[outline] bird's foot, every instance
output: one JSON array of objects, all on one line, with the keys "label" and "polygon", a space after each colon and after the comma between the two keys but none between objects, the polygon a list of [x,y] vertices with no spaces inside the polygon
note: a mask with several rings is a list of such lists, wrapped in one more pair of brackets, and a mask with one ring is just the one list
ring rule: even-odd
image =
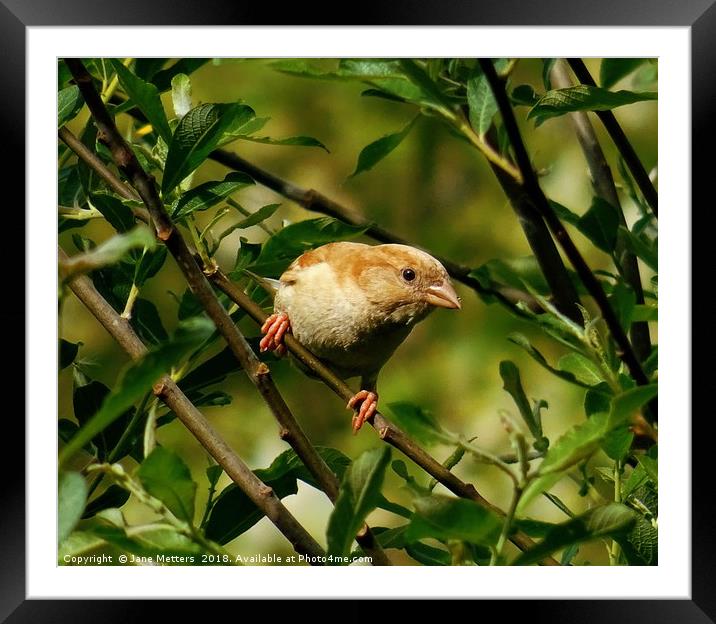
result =
[{"label": "bird's foot", "polygon": [[286,352],[286,347],[283,341],[284,335],[290,330],[290,322],[286,313],[274,313],[269,316],[261,327],[261,331],[264,335],[259,344],[260,352],[271,351],[275,351],[277,356],[283,356]]},{"label": "bird's foot", "polygon": [[353,418],[352,427],[355,436],[363,424],[373,416],[377,409],[378,396],[376,393],[364,390],[361,390],[350,399],[347,405],[347,409],[355,409],[355,406],[360,402],[360,408]]}]

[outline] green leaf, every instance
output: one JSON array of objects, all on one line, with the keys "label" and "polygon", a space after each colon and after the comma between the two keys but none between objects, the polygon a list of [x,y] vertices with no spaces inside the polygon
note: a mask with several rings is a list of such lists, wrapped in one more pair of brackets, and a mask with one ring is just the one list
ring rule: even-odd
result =
[{"label": "green leaf", "polygon": [[538,101],[539,97],[535,92],[532,86],[527,84],[523,84],[514,88],[510,96],[513,103],[517,105],[525,105],[531,107]]},{"label": "green leaf", "polygon": [[[180,119],[190,111],[192,107],[192,95],[190,78],[187,75],[182,73],[174,76],[171,81],[171,86],[172,102],[176,118]],[[170,141],[165,139],[167,143]]]},{"label": "green leaf", "polygon": [[65,124],[76,116],[84,105],[84,100],[80,92],[79,87],[75,85],[72,85],[58,91],[58,129],[63,127]]},{"label": "green leaf", "polygon": [[90,251],[72,256],[60,263],[63,279],[66,280],[78,275],[90,272],[103,267],[117,263],[131,250],[137,248],[153,248],[156,243],[155,237],[149,228],[144,225],[139,225],[125,234],[118,234],[105,241]]},{"label": "green leaf", "polygon": [[[218,496],[212,509],[206,527],[207,537],[221,544],[226,544],[252,527],[262,518],[263,514],[241,489],[234,484],[230,484]],[[273,489],[277,497],[282,498],[297,493],[297,478],[313,486],[318,487],[313,477],[291,448],[275,458],[268,468],[253,471],[261,481]],[[336,475],[341,478],[351,460],[335,449],[320,446],[315,448]]]},{"label": "green leaf", "polygon": [[240,366],[230,349],[227,347],[216,355],[199,365],[180,380],[179,387],[187,394],[201,390],[216,383],[222,382],[228,375],[241,370]]},{"label": "green leaf", "polygon": [[174,77],[179,74],[183,74],[190,75],[209,61],[209,59],[199,58],[182,58],[165,70],[159,71],[152,77],[151,81],[156,86],[160,93],[171,89],[171,82]]},{"label": "green leaf", "polygon": [[169,146],[162,184],[162,191],[165,196],[199,166],[217,146],[225,131],[242,120],[253,118],[255,114],[250,107],[240,104],[210,104],[206,103],[191,110],[181,119],[174,133]]},{"label": "green leaf", "polygon": [[658,464],[657,460],[647,455],[641,455],[637,458],[639,463],[644,469],[648,476],[654,484],[658,486]]},{"label": "green leaf", "polygon": [[127,490],[117,485],[112,484],[103,493],[88,503],[82,517],[84,519],[89,518],[106,509],[113,508],[119,508],[123,506],[129,498],[130,494]]},{"label": "green leaf", "polygon": [[635,523],[632,529],[626,536],[618,539],[627,562],[631,565],[658,565],[658,530],[651,522],[639,514]]},{"label": "green leaf", "polygon": [[641,322],[658,321],[658,307],[654,305],[644,304],[638,304],[634,306],[631,321],[636,322]]},{"label": "green leaf", "polygon": [[[368,226],[352,226],[329,216],[301,221],[287,226],[269,238],[264,244],[258,258],[249,268],[260,275],[277,276],[297,257],[308,250],[322,245],[331,242],[356,238],[367,230]],[[261,271],[264,267],[270,269],[271,274]]]},{"label": "green leaf", "polygon": [[[237,485],[231,483],[217,498],[211,510],[205,529],[206,537],[222,545],[226,544],[248,530],[263,518],[263,513]],[[294,475],[286,474],[274,479],[263,479],[264,484],[271,488],[277,497],[284,498],[297,492],[297,483]]]},{"label": "green leaf", "polygon": [[635,235],[621,224],[618,229],[618,235],[623,238],[628,249],[637,256],[654,271],[658,273],[658,252],[656,243],[646,242],[640,237]]},{"label": "green leaf", "polygon": [[578,229],[586,236],[600,249],[610,254],[614,251],[617,240],[617,234],[620,222],[619,216],[616,208],[606,201],[598,197],[594,197],[590,208],[579,220],[577,224]]},{"label": "green leaf", "polygon": [[150,279],[155,276],[162,267],[167,257],[167,248],[164,246],[158,246],[154,251],[145,250],[136,265],[134,282],[137,287],[141,287]]},{"label": "green leaf", "polygon": [[156,85],[143,80],[134,74],[117,59],[110,59],[122,87],[124,91],[145,116],[154,129],[168,144],[171,140],[172,134]]},{"label": "green leaf", "polygon": [[619,503],[611,503],[603,506],[594,508],[583,514],[551,529],[540,543],[529,550],[522,553],[514,560],[513,565],[529,565],[538,562],[554,552],[578,543],[599,538],[612,537],[616,535],[623,535],[630,530],[636,520],[636,515],[631,509]]},{"label": "green leaf", "polygon": [[73,363],[77,355],[79,348],[83,343],[82,342],[72,343],[64,339],[60,339],[59,348],[59,368],[61,370]]},{"label": "green leaf", "polygon": [[538,477],[530,482],[520,499],[516,511],[517,515],[523,515],[528,506],[538,495],[552,487],[563,475],[563,471],[588,458],[598,449],[603,437],[607,432],[607,425],[608,413],[598,413],[593,415],[584,423],[574,426],[552,444],[539,468]]},{"label": "green leaf", "polygon": [[605,382],[590,389],[585,393],[584,404],[585,413],[588,417],[599,412],[609,412],[611,408],[611,402],[613,394],[608,384]]},{"label": "green leaf", "polygon": [[517,333],[513,333],[509,335],[508,340],[521,347],[537,362],[546,369],[555,375],[578,386],[588,388],[589,386],[580,380],[571,373],[552,367],[540,351],[535,348],[523,334]]},{"label": "green leaf", "polygon": [[131,326],[137,333],[143,341],[153,345],[157,345],[164,342],[168,339],[168,335],[163,325],[157,309],[153,302],[143,298],[139,298],[135,300],[130,321]]},{"label": "green leaf", "polygon": [[83,476],[76,472],[60,472],[58,482],[58,543],[62,543],[69,535],[81,517],[84,510],[88,493],[88,486]]},{"label": "green leaf", "polygon": [[455,539],[486,546],[493,546],[499,537],[502,526],[502,519],[493,511],[471,500],[455,498],[441,495],[431,495],[433,496],[416,498],[414,502],[415,511],[406,533],[406,539],[413,541],[421,538],[430,537],[442,540]]},{"label": "green leaf", "polygon": [[181,458],[174,452],[164,447],[156,447],[142,463],[139,468],[137,474],[145,490],[152,496],[162,501],[166,506],[176,517],[189,523],[193,523],[196,484],[192,479],[189,469]]},{"label": "green leaf", "polygon": [[530,432],[537,442],[546,449],[543,440],[544,436],[542,430],[541,423],[536,419],[531,406],[522,386],[519,369],[511,360],[500,361],[499,369],[501,377],[503,381],[503,389],[511,395],[523,419],[527,425]]},{"label": "green leaf", "polygon": [[[74,414],[80,426],[84,426],[99,410],[103,402],[110,393],[109,388],[97,381],[91,381],[84,385],[75,384],[73,390],[73,406]],[[100,461],[106,460],[109,454],[121,437],[125,430],[131,417],[133,408],[126,410],[106,428],[91,439],[97,450],[97,454]]]},{"label": "green leaf", "polygon": [[642,92],[620,91],[614,92],[598,87],[586,85],[578,85],[562,89],[551,90],[544,94],[529,112],[528,118],[535,118],[538,125],[547,119],[565,114],[569,112],[582,111],[599,111],[610,110],[617,107],[643,101],[657,100],[657,92]]},{"label": "green leaf", "polygon": [[498,110],[498,106],[491,89],[488,81],[484,74],[480,74],[468,80],[467,85],[467,100],[469,108],[469,116],[470,124],[479,136],[483,136],[489,129],[492,124],[493,119]]},{"label": "green leaf", "polygon": [[409,133],[417,120],[417,115],[403,129],[396,133],[386,135],[364,147],[359,155],[357,164],[355,170],[348,178],[352,178],[363,172],[368,171],[395,149]]},{"label": "green leaf", "polygon": [[551,77],[551,73],[554,66],[557,60],[556,58],[543,58],[542,61],[543,65],[542,70],[542,74],[543,84],[546,90],[552,90]]},{"label": "green leaf", "polygon": [[181,219],[197,211],[204,211],[216,205],[239,190],[254,184],[254,180],[246,174],[238,172],[229,172],[222,181],[212,181],[204,183],[184,193],[174,204],[172,211],[172,217],[176,220]]},{"label": "green leaf", "polygon": [[237,229],[244,229],[259,224],[272,216],[282,204],[270,204],[265,206],[264,206],[249,216],[232,225],[221,233],[217,239],[217,243]]},{"label": "green leaf", "polygon": [[562,356],[556,365],[560,370],[571,374],[584,385],[589,386],[594,386],[604,381],[604,375],[600,368],[593,362],[583,355],[575,352],[571,352]]},{"label": "green leaf", "polygon": [[77,451],[95,436],[106,428],[117,418],[145,394],[159,378],[179,362],[182,357],[204,341],[213,333],[214,327],[212,322],[202,317],[195,317],[181,324],[171,340],[150,351],[144,357],[127,367],[111,394],[107,396],[98,412],[86,422],[72,439],[60,452],[59,461],[61,466]]},{"label": "green leaf", "polygon": [[601,413],[592,416],[584,423],[574,426],[558,439],[548,452],[539,468],[539,474],[544,475],[555,472],[559,472],[590,456],[596,449],[601,438],[606,431],[607,419],[607,414]]},{"label": "green leaf", "polygon": [[601,444],[602,450],[612,459],[616,461],[620,461],[624,459],[629,452],[634,438],[634,435],[626,425],[615,429],[606,434]]},{"label": "green leaf", "polygon": [[134,64],[134,73],[140,78],[144,80],[151,80],[162,68],[169,58],[149,57],[135,59]]},{"label": "green leaf", "polygon": [[627,284],[621,281],[616,281],[609,296],[609,302],[617,317],[621,326],[625,331],[629,330],[633,319],[636,302],[636,296],[633,289]]},{"label": "green leaf", "polygon": [[656,383],[632,388],[613,398],[611,408],[609,415],[609,422],[610,428],[616,427],[630,423],[632,415],[643,406],[657,396],[658,392],[658,386]]},{"label": "green leaf", "polygon": [[386,446],[366,451],[353,461],[346,471],[342,481],[338,497],[328,522],[327,533],[328,553],[338,556],[348,556],[351,544],[362,527],[367,516],[378,504],[386,468],[390,460],[390,447]]},{"label": "green leaf", "polygon": [[602,60],[600,67],[600,75],[599,82],[602,88],[609,89],[622,79],[631,73],[647,61],[643,58],[606,58]]},{"label": "green leaf", "polygon": [[573,225],[577,226],[581,218],[581,216],[575,213],[566,207],[559,203],[551,200],[549,200],[550,205],[560,220],[564,221]]},{"label": "green leaf", "polygon": [[121,233],[129,231],[135,224],[134,216],[130,207],[117,197],[108,193],[95,193],[90,196],[90,200],[93,206],[101,213],[114,229]]},{"label": "green leaf", "polygon": [[526,256],[509,259],[492,259],[471,272],[472,277],[489,282],[502,284],[520,290],[525,290],[526,284],[540,294],[548,295],[551,291],[534,256]]},{"label": "green leaf", "polygon": [[440,89],[437,83],[431,79],[423,68],[415,61],[411,59],[402,59],[399,61],[401,70],[409,79],[414,84],[419,87],[426,97],[425,104],[434,109],[447,116],[454,116],[449,99]]},{"label": "green leaf", "polygon": [[391,419],[403,431],[423,444],[428,445],[442,443],[450,444],[456,442],[456,437],[443,429],[430,412],[416,405],[405,402],[395,402],[387,405]]},{"label": "green leaf", "polygon": [[281,138],[262,137],[258,137],[246,135],[242,135],[237,138],[242,140],[265,144],[279,146],[295,146],[318,147],[330,153],[327,147],[319,140],[308,136],[297,136]]}]

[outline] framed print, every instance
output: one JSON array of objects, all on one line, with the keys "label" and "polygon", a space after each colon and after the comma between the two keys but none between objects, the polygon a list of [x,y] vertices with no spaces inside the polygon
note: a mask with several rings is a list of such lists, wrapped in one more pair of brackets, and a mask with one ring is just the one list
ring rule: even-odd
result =
[{"label": "framed print", "polygon": [[[268,25],[264,10],[158,3],[121,11],[71,1],[58,17],[49,5],[4,3],[6,110],[7,186],[25,206],[26,248],[7,257],[25,257],[25,310],[17,266],[8,265],[7,325],[26,327],[26,463],[8,454],[4,617],[10,621],[73,616],[89,604],[95,618],[125,617],[139,607],[126,599],[297,598],[360,599],[359,615],[369,615],[372,598],[515,599],[510,607],[572,619],[710,620],[716,610],[708,587],[714,552],[710,535],[707,434],[691,409],[691,199],[708,178],[711,100],[716,12],[709,3],[614,3],[598,8],[558,2],[527,7],[493,4],[467,9],[452,3],[367,11],[361,26],[333,26],[331,12],[290,25]],[[8,420],[8,440],[20,440],[19,422]],[[9,222],[8,244],[24,239]],[[26,186],[17,182],[24,153]]]}]

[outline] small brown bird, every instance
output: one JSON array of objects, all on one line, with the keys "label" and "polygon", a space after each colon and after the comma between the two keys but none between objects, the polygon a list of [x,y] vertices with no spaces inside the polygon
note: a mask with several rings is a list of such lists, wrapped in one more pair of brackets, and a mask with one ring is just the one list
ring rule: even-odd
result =
[{"label": "small brown bird", "polygon": [[261,351],[274,350],[280,355],[286,353],[282,338],[289,330],[305,346],[331,366],[343,379],[361,375],[361,389],[348,403],[349,410],[361,405],[353,420],[353,429],[356,433],[377,409],[377,379],[379,371],[417,323],[437,307],[460,309],[460,301],[442,264],[425,252],[405,245],[389,244],[374,246],[349,242],[336,242],[306,252],[294,261],[280,277],[274,303],[274,312],[262,326]]}]

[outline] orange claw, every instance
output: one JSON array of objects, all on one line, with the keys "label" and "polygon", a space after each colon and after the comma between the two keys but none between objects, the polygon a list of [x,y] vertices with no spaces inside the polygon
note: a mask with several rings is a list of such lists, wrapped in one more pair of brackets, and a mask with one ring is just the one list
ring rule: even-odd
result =
[{"label": "orange claw", "polygon": [[261,331],[264,335],[259,344],[261,353],[272,349],[280,356],[286,354],[286,349],[283,343],[283,337],[290,328],[290,322],[286,313],[274,313],[269,316],[261,327]]},{"label": "orange claw", "polygon": [[352,427],[354,435],[358,433],[363,424],[373,416],[377,409],[378,396],[376,393],[365,390],[361,390],[350,399],[347,405],[347,409],[354,409],[356,404],[360,402],[360,407],[358,413],[353,416]]}]

